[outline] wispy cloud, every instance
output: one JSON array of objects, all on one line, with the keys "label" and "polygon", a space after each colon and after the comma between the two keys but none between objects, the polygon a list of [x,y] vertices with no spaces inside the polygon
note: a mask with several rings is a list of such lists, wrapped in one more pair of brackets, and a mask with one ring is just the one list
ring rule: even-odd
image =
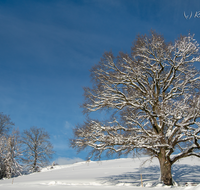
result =
[{"label": "wispy cloud", "polygon": [[82,159],[77,157],[73,158],[72,158],[61,157],[57,158],[54,162],[60,165],[72,164],[75,163],[85,161]]},{"label": "wispy cloud", "polygon": [[70,122],[66,121],[65,124],[64,128],[67,129],[72,129],[73,127],[73,126]]}]

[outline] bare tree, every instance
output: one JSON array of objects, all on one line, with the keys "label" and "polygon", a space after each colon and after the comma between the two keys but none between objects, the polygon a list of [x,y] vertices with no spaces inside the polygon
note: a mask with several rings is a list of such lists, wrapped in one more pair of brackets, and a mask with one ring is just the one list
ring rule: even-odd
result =
[{"label": "bare tree", "polygon": [[119,155],[141,150],[145,153],[158,158],[160,164],[161,176],[161,181],[167,185],[172,185],[173,181],[171,173],[171,165],[183,157],[194,156],[200,157],[200,146],[199,142],[200,136],[200,99],[199,95],[200,89],[200,73],[192,64],[200,61],[199,50],[199,46],[192,35],[182,36],[173,43],[166,43],[163,36],[159,35],[152,31],[150,35],[139,35],[134,43],[130,54],[120,53],[116,58],[111,52],[105,53],[99,64],[92,68],[91,73],[93,84],[93,88],[85,88],[85,101],[83,105],[84,112],[88,113],[100,110],[109,110],[113,115],[110,121],[108,122],[89,119],[82,125],[77,126],[74,130],[74,138],[70,140],[72,147],[81,150],[87,147],[92,147],[91,155],[99,156],[105,151],[108,155],[114,153],[118,153]]},{"label": "bare tree", "polygon": [[[9,159],[11,155],[10,152],[12,148],[9,146],[12,144],[8,141],[12,139],[13,142],[14,135],[16,138],[15,131],[13,131],[12,135],[9,135],[9,132],[11,128],[14,124],[11,120],[10,117],[2,113],[0,113],[0,179],[4,177],[10,177],[13,175],[17,174],[19,170],[17,172],[17,165],[14,166],[12,162],[12,161],[16,163],[17,163],[15,159],[17,156],[18,152],[16,150],[16,152],[12,154],[12,159]],[[16,140],[13,145],[15,146],[13,148],[17,148],[18,144],[17,141],[19,140]]]},{"label": "bare tree", "polygon": [[24,150],[24,155],[23,162],[27,165],[29,169],[33,172],[39,171],[40,167],[46,166],[49,162],[49,160],[52,156],[54,154],[53,147],[49,140],[50,139],[49,135],[44,129],[35,127],[31,127],[30,130],[24,130],[22,137],[23,140],[22,140],[25,147]]},{"label": "bare tree", "polygon": [[6,137],[4,136],[0,136],[0,179],[3,179],[1,178],[6,177],[6,168],[5,159],[6,151],[5,147],[7,140],[6,142]]},{"label": "bare tree", "polygon": [[21,144],[20,135],[19,131],[14,129],[12,132],[12,134],[7,137],[6,139],[4,135],[4,146],[3,144],[4,149],[4,153],[3,157],[4,161],[4,177],[8,178],[12,178],[10,177],[21,175],[23,168],[21,164],[19,163],[21,162],[22,150]]},{"label": "bare tree", "polygon": [[8,115],[1,113],[0,114],[0,136],[3,135],[9,134],[8,133],[12,126],[14,126],[14,123],[13,123]]}]

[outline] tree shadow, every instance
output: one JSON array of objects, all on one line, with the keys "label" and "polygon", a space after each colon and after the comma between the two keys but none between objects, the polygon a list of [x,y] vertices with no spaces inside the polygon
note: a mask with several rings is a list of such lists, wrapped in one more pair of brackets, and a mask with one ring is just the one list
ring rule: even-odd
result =
[{"label": "tree shadow", "polygon": [[155,183],[158,179],[160,175],[160,170],[158,166],[148,166],[150,167],[140,168],[133,168],[136,169],[134,172],[130,172],[124,173],[120,175],[114,175],[101,178],[97,179],[99,180],[104,184],[119,185],[119,184],[135,186],[141,186],[141,175],[142,173],[142,177],[143,185],[146,186],[150,183]]},{"label": "tree shadow", "polygon": [[194,166],[183,164],[185,165],[181,164],[176,164],[172,167],[172,171],[173,179],[180,185],[184,185],[189,182],[193,184],[197,184],[200,183],[200,166],[198,165],[192,165]]},{"label": "tree shadow", "polygon": [[[101,178],[97,178],[103,184],[119,185],[136,186],[141,186],[141,175],[142,173],[142,178],[143,186],[149,187],[154,186],[159,183],[160,174],[160,170],[159,166],[148,166],[150,167],[136,168],[133,169],[137,169],[134,172],[130,172],[124,173],[120,175],[114,175]],[[172,172],[173,178],[176,183],[181,186],[186,185],[188,182],[195,185],[196,184],[200,183],[200,166],[196,165],[193,166],[189,165],[184,165],[179,164],[172,166]]]}]

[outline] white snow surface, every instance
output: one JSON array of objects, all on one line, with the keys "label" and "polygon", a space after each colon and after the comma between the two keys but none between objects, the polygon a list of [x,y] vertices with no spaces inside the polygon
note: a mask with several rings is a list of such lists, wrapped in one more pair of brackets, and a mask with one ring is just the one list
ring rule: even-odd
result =
[{"label": "white snow surface", "polygon": [[[0,180],[0,189],[3,190],[12,189],[21,190],[25,189],[32,190],[56,190],[65,189],[80,190],[89,189],[99,190],[104,189],[113,190],[136,189],[140,190],[149,189],[159,190],[162,189],[171,188],[163,185],[158,181],[160,174],[159,165],[157,159],[153,159],[152,162],[149,161],[142,165],[143,162],[149,158],[144,157],[139,159],[137,158],[125,158],[110,160],[99,161],[81,162],[69,165],[60,165],[56,166],[52,169],[49,167],[45,168],[40,172],[21,176],[9,179]],[[174,165],[172,169],[173,178],[177,182],[178,186],[171,187],[176,190],[200,190],[200,159],[196,158],[186,158],[179,162]],[[141,181],[141,175],[142,177],[142,184]]]}]

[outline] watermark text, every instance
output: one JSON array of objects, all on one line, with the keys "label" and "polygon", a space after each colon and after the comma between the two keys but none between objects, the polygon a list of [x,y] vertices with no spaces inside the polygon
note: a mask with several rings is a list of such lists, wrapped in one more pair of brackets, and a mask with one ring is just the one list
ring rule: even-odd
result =
[{"label": "watermark text", "polygon": [[200,18],[200,11],[192,12],[193,11],[189,12],[185,12],[184,10],[184,14],[183,14],[186,20],[187,19],[188,20],[192,18]]}]

